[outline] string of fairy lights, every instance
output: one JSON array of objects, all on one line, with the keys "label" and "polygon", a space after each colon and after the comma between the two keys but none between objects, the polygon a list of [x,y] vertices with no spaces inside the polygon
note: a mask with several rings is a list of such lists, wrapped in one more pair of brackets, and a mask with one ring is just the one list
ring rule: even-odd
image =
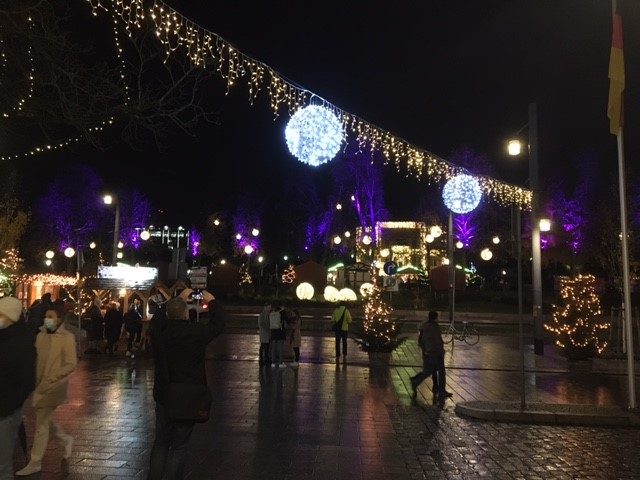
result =
[{"label": "string of fairy lights", "polygon": [[[393,164],[399,173],[404,166],[407,175],[420,179],[425,178],[430,182],[441,183],[467,171],[429,152],[412,145],[405,140],[355,115],[340,109],[321,97],[293,83],[267,65],[243,53],[221,37],[197,24],[160,0],[156,0],[146,9],[144,0],[87,0],[91,5],[93,14],[97,16],[99,9],[109,13],[123,23],[126,32],[131,35],[150,19],[154,24],[157,37],[165,49],[166,58],[180,54],[186,55],[193,65],[203,68],[213,68],[226,82],[226,93],[243,81],[248,89],[248,99],[252,104],[260,92],[266,89],[274,116],[278,116],[284,107],[290,116],[311,103],[319,104],[335,115],[344,131],[353,134],[361,147],[381,151],[385,159],[385,164]],[[502,205],[514,205],[524,210],[530,209],[532,191],[482,175],[474,175],[486,197]]]}]

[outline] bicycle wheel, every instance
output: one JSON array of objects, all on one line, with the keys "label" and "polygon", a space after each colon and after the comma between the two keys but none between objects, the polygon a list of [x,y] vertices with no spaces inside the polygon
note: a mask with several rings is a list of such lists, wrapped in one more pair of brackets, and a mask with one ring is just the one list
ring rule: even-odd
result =
[{"label": "bicycle wheel", "polygon": [[469,345],[474,345],[478,343],[480,337],[479,333],[472,325],[468,324],[463,331],[463,340]]},{"label": "bicycle wheel", "polygon": [[454,326],[451,323],[444,331],[442,334],[443,341],[447,344],[452,342],[453,339],[455,334],[457,333]]}]

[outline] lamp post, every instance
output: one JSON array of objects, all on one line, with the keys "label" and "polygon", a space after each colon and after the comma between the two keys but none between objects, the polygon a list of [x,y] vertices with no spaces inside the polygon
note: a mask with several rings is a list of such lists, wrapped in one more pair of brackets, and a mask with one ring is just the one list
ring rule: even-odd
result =
[{"label": "lamp post", "polygon": [[[538,132],[537,109],[536,103],[529,103],[528,108],[528,142],[529,164],[529,187],[532,193],[530,218],[531,228],[532,256],[532,306],[534,337],[534,353],[538,355],[544,355],[544,331],[542,311],[541,252],[539,213],[539,177],[538,154]],[[510,141],[509,146],[509,155],[517,155],[521,152],[516,141]]]},{"label": "lamp post", "polygon": [[103,198],[104,203],[108,205],[115,203],[115,220],[114,229],[113,244],[112,261],[112,265],[116,265],[118,258],[117,254],[118,252],[119,232],[120,226],[120,206],[118,201],[111,195],[105,195]]}]

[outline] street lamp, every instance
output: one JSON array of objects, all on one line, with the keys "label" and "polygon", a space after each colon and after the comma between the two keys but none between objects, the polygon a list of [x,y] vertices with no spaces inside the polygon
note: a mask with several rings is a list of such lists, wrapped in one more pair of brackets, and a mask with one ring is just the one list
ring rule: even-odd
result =
[{"label": "street lamp", "polygon": [[115,215],[114,234],[113,241],[112,264],[114,267],[117,263],[118,257],[118,243],[119,239],[120,219],[120,205],[118,201],[111,195],[108,194],[103,197],[103,201],[106,205],[110,205],[115,203]]},{"label": "street lamp", "polygon": [[[544,355],[542,303],[541,257],[540,227],[538,214],[539,202],[539,177],[538,154],[538,134],[537,107],[536,103],[529,103],[528,108],[528,141],[529,163],[529,187],[532,193],[530,218],[531,228],[532,256],[533,316],[534,338],[534,353],[538,355]],[[511,140],[508,149],[510,155],[518,155],[521,150],[516,140]]]}]

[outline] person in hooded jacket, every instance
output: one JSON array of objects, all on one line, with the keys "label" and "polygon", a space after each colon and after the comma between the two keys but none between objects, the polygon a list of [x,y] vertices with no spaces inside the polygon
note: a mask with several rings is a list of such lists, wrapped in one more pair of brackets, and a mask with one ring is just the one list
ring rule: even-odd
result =
[{"label": "person in hooded jacket", "polygon": [[67,434],[53,419],[56,408],[68,400],[68,381],[71,374],[75,371],[77,363],[77,357],[75,336],[64,328],[64,311],[60,309],[51,309],[46,312],[43,326],[37,336],[35,345],[37,353],[36,374],[36,387],[33,393],[32,402],[36,415],[36,425],[33,443],[29,462],[24,468],[16,472],[16,476],[29,476],[42,470],[42,460],[46,451],[50,434],[61,440],[64,446],[63,459],[68,459],[72,453],[73,437]]},{"label": "person in hooded jacket", "polygon": [[0,459],[0,480],[14,480],[13,457],[14,449],[17,442],[19,429],[22,422],[22,408],[25,400],[35,389],[36,353],[34,344],[35,336],[32,329],[24,320],[23,309],[20,300],[14,297],[5,297],[0,299],[0,393]]},{"label": "person in hooded jacket", "polygon": [[165,308],[155,313],[151,321],[150,333],[154,362],[154,379],[153,396],[156,403],[156,423],[155,438],[151,452],[148,480],[182,480],[187,458],[187,447],[196,422],[172,420],[167,414],[170,384],[206,384],[205,354],[207,345],[223,331],[225,324],[224,309],[211,293],[203,289],[203,300],[207,303],[209,320],[205,322],[194,323],[189,321],[189,307],[186,300],[193,290],[187,288],[177,297],[173,298],[167,302]]}]

